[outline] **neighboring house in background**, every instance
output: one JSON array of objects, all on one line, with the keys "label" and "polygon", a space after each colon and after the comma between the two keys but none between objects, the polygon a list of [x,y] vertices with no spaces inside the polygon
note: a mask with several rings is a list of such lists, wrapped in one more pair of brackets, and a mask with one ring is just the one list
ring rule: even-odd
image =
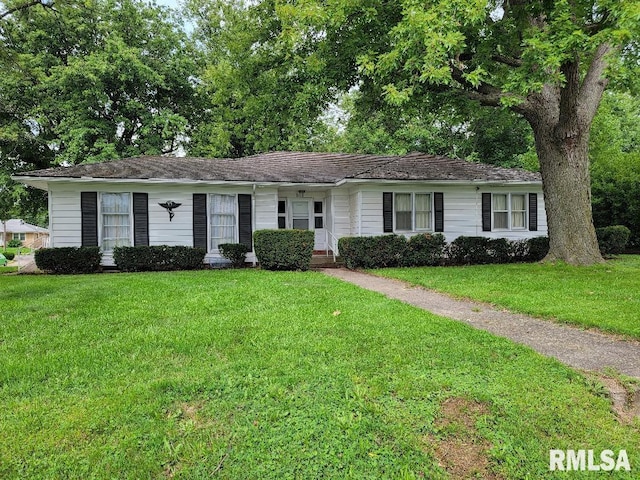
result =
[{"label": "neighboring house in background", "polygon": [[12,240],[17,240],[21,241],[23,246],[27,246],[31,248],[40,248],[48,246],[49,236],[49,232],[47,229],[27,223],[20,219],[11,219],[4,222],[0,222],[0,244],[4,245],[2,235],[4,235],[7,244]]},{"label": "neighboring house in background", "polygon": [[456,159],[417,153],[402,156],[285,152],[275,152],[236,159],[183,158],[151,156],[27,172],[13,176],[14,180],[49,191],[51,247],[98,245],[104,252],[103,263],[112,264],[112,248],[117,245],[184,245],[207,248],[206,261],[213,262],[220,258],[218,244],[242,242],[252,248],[252,233],[259,229],[297,228],[314,230],[316,251],[336,251],[338,239],[345,236],[366,236],[393,233],[408,235],[429,232],[442,232],[449,242],[461,235],[516,239],[547,235],[547,227],[540,174],[518,169],[508,169]]}]

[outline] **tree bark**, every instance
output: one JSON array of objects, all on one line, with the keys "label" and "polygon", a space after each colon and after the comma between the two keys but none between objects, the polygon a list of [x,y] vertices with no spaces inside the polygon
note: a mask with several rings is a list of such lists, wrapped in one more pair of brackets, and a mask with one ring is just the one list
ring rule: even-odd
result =
[{"label": "tree bark", "polygon": [[[550,244],[550,250],[544,261],[563,261],[573,265],[589,265],[603,262],[593,223],[591,205],[591,189],[588,152],[589,134],[592,116],[580,114],[575,96],[579,93],[575,86],[566,85],[562,87],[545,86],[542,91],[529,99],[529,104],[525,116],[533,129],[542,178]],[[600,97],[596,96],[591,100],[599,103]]]}]

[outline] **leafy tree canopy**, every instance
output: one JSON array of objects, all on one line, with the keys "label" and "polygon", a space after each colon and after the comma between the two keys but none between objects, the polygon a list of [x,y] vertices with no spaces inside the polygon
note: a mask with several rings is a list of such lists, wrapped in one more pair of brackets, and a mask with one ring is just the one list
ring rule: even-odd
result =
[{"label": "leafy tree canopy", "polygon": [[404,105],[430,94],[443,92],[494,107],[507,107],[524,117],[532,128],[544,186],[550,239],[549,260],[562,260],[575,264],[588,264],[601,261],[591,215],[588,148],[590,128],[604,90],[611,81],[620,86],[636,87],[638,80],[640,25],[640,4],[634,0],[476,0],[401,0],[395,3],[376,0],[336,0],[332,2],[305,0],[280,4],[278,12],[285,25],[283,39],[293,52],[316,45],[316,52],[330,52],[322,57],[329,66],[332,58],[351,57],[355,68],[350,73],[342,70],[344,80],[351,74],[378,85],[387,101],[393,105]]},{"label": "leafy tree canopy", "polygon": [[238,157],[275,149],[310,149],[315,137],[323,133],[323,128],[317,118],[333,95],[328,77],[330,73],[311,50],[300,51],[293,55],[283,47],[280,37],[283,33],[282,24],[276,14],[277,1],[250,2],[221,0],[189,0],[186,5],[195,24],[194,35],[206,56],[206,66],[199,80],[198,93],[205,103],[204,117],[191,134],[190,154],[218,157]]},{"label": "leafy tree canopy", "polygon": [[[0,59],[3,75],[0,79],[0,156],[7,170],[47,167],[53,163],[75,164],[142,154],[159,154],[174,151],[179,147],[193,110],[194,100],[192,76],[197,63],[197,56],[167,10],[136,0],[88,0],[55,3],[50,9],[32,8],[17,11],[0,22]],[[6,4],[11,7],[21,3],[17,0]]]},{"label": "leafy tree canopy", "polygon": [[[139,0],[70,0],[66,2],[12,0],[3,2],[6,9],[0,18],[0,133],[0,167],[5,174],[59,164],[73,164],[145,154],[159,154],[173,152],[180,148],[196,111],[193,75],[197,70],[198,56],[170,11]],[[9,183],[2,183],[15,199],[22,216],[32,218],[39,211],[46,211],[46,194]]]}]

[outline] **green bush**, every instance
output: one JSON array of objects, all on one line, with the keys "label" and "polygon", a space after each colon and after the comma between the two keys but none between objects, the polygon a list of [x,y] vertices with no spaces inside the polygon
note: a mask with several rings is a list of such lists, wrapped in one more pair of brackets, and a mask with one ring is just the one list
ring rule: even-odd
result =
[{"label": "green bush", "polygon": [[446,247],[446,241],[444,235],[438,233],[434,234],[426,233],[412,236],[406,243],[406,248],[401,261],[402,266],[433,266],[442,264],[444,258]]},{"label": "green bush", "polygon": [[523,260],[529,262],[537,262],[543,260],[549,251],[549,238],[545,236],[541,236],[537,237],[534,237],[526,240],[527,247],[525,256]]},{"label": "green bush", "polygon": [[17,239],[13,239],[8,242],[7,243],[7,247],[12,248],[17,248],[22,246],[22,241]]},{"label": "green bush", "polygon": [[220,244],[218,247],[223,257],[231,261],[232,266],[235,268],[240,268],[244,266],[246,258],[246,254],[251,250],[244,244],[236,243],[226,243],[224,244]]},{"label": "green bush", "polygon": [[102,257],[99,247],[59,247],[57,248],[45,248],[37,250],[34,256],[37,267],[41,270],[57,274],[80,274],[95,273],[100,271],[100,264]]},{"label": "green bush", "polygon": [[268,270],[308,270],[310,265],[313,252],[314,242],[314,232],[306,230],[292,230],[279,229],[275,230],[259,230],[254,233],[254,248],[256,256],[261,267]]},{"label": "green bush", "polygon": [[630,229],[622,225],[616,225],[596,229],[596,232],[600,250],[603,255],[618,254],[623,253],[631,235]]},{"label": "green bush", "polygon": [[344,260],[347,267],[352,269],[359,268],[378,268],[400,266],[403,262],[403,258],[407,250],[407,241],[404,236],[394,235],[380,235],[382,236],[364,237],[344,237],[338,240],[338,248],[340,255]]},{"label": "green bush", "polygon": [[4,251],[6,252],[2,252],[6,259],[10,261],[14,259],[15,257],[15,253],[11,252]]},{"label": "green bush", "polygon": [[491,239],[484,237],[460,236],[450,243],[447,251],[448,263],[454,265],[466,265],[494,263],[489,253]]},{"label": "green bush", "polygon": [[348,268],[379,268],[399,266],[409,267],[418,266],[489,264],[498,263],[524,262],[528,261],[533,262],[541,260],[549,251],[548,237],[538,237],[513,241],[502,238],[493,239],[482,237],[472,237],[462,236],[447,244],[443,235],[426,233],[412,236],[407,241],[404,236],[390,235],[367,237],[342,237],[338,243],[340,254]]},{"label": "green bush", "polygon": [[193,270],[202,269],[204,266],[204,258],[206,254],[206,250],[202,248],[183,246],[172,246],[163,245],[159,246],[149,246],[115,247],[113,251],[113,258],[119,270],[127,272],[146,271],[162,271]]}]

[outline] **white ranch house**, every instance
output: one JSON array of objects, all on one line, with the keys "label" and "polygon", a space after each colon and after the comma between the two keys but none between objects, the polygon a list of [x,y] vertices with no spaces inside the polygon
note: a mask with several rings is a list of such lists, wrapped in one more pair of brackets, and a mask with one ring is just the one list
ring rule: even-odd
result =
[{"label": "white ranch house", "polygon": [[[315,251],[336,252],[338,239],[345,236],[367,236],[395,233],[409,236],[426,232],[442,232],[449,242],[462,235],[517,239],[548,235],[540,175],[519,169],[508,169],[443,157],[417,153],[402,156],[285,152],[274,152],[237,159],[217,159],[146,156],[92,164],[53,168],[22,173],[12,177],[20,182],[49,191],[50,247],[93,245],[102,247],[104,264],[112,264],[112,248],[117,245],[181,245],[206,247],[206,262],[220,261],[218,244],[239,242],[252,246],[252,232],[260,229],[301,228],[315,231]],[[252,252],[247,259],[256,260]]]}]

